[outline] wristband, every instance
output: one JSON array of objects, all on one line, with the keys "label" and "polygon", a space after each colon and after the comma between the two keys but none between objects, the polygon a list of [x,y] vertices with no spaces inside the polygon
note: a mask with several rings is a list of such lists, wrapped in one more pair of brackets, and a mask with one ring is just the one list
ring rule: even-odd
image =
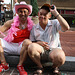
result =
[{"label": "wristband", "polygon": [[58,14],[57,14],[56,18],[60,15]]}]

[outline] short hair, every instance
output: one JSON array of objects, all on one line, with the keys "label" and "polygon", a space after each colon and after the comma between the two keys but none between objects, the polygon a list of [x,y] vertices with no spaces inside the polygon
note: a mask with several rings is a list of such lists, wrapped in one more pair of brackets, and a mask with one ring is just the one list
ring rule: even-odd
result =
[{"label": "short hair", "polygon": [[44,9],[48,11],[49,13],[50,11],[50,10],[48,6],[43,6],[39,9]]}]

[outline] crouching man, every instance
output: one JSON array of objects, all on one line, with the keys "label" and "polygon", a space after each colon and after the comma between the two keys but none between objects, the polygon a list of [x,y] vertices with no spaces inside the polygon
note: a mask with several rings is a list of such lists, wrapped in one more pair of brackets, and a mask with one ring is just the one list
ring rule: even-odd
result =
[{"label": "crouching man", "polygon": [[[51,9],[51,7],[53,7],[48,4],[44,4],[40,9],[38,15],[39,19],[39,23],[33,26],[32,31],[31,29],[30,39],[33,43],[32,42],[29,46],[28,44],[28,53],[31,59],[36,63],[38,67],[36,71],[34,72],[37,74],[39,73],[40,75],[43,71],[43,67],[40,61],[40,59],[42,59],[50,61],[54,64],[52,65],[53,73],[59,73],[58,67],[64,64],[65,62],[65,54],[63,50],[62,49],[59,38],[59,31],[64,31],[64,32],[70,28],[68,24],[64,18],[60,15],[56,9],[56,6],[54,6],[54,9]],[[57,18],[53,20],[49,20],[51,17],[51,13]],[[27,40],[25,40],[29,42],[31,41]]]}]

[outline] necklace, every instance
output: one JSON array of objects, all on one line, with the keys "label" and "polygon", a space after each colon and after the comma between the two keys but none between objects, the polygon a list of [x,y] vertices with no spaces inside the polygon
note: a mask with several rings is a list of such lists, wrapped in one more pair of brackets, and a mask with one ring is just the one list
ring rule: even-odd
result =
[{"label": "necklace", "polygon": [[27,22],[23,23],[25,24],[20,23],[20,29],[25,29],[27,25]]},{"label": "necklace", "polygon": [[25,29],[25,24],[20,26],[23,28],[21,29]]}]

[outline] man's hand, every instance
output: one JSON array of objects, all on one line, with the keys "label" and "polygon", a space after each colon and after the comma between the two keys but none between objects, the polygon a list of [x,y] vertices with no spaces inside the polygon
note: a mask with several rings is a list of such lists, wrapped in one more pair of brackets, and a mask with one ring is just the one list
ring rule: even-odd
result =
[{"label": "man's hand", "polygon": [[57,18],[61,26],[61,30],[65,32],[66,31],[70,29],[70,27],[66,20],[61,16],[57,10],[55,5],[51,5],[54,6],[54,9],[52,9],[50,8],[51,13]]},{"label": "man's hand", "polygon": [[41,41],[39,41],[36,43],[44,47],[45,50],[49,50],[49,47],[47,42]]},{"label": "man's hand", "polygon": [[55,5],[52,4],[51,8],[52,7],[54,8],[52,9],[50,8],[51,13],[56,17],[59,13],[58,12]]}]

